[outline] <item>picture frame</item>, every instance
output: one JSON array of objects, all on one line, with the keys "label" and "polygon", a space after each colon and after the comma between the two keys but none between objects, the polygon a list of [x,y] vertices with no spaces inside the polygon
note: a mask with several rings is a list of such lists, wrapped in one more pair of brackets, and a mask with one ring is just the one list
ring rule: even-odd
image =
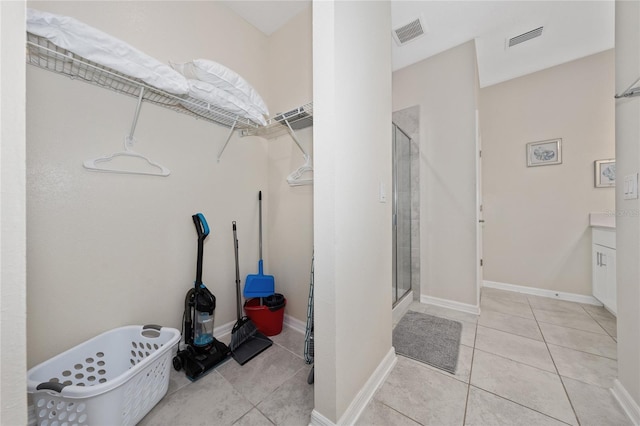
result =
[{"label": "picture frame", "polygon": [[603,160],[596,160],[594,163],[594,184],[596,188],[615,187],[616,173],[616,165],[615,159],[605,159]]},{"label": "picture frame", "polygon": [[527,161],[527,166],[530,167],[550,165],[561,164],[562,162],[562,158],[561,145],[562,139],[555,139],[533,142],[527,143],[526,147]]}]

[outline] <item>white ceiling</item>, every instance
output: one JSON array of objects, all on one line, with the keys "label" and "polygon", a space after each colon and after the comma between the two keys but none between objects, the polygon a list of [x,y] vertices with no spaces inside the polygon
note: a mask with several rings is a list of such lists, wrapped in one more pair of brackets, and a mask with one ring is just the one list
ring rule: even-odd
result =
[{"label": "white ceiling", "polygon": [[[413,1],[391,0],[392,28],[401,26],[421,16],[427,28],[426,34],[401,46],[392,41],[392,58],[394,70],[402,68],[466,42],[475,39],[480,83],[484,87],[609,49],[614,47],[614,0],[524,1],[460,1],[456,0],[442,1]],[[229,0],[224,3],[268,36],[312,3],[308,0],[255,0],[249,1]],[[544,25],[542,36],[506,49],[506,40]]]}]

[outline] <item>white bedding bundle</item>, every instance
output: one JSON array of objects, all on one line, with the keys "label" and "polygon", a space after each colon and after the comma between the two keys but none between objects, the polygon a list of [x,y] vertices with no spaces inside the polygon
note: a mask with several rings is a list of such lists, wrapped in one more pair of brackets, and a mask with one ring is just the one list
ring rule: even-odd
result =
[{"label": "white bedding bundle", "polygon": [[89,60],[135,78],[139,79],[152,86],[170,93],[178,95],[187,94],[189,90],[187,81],[183,76],[171,68],[124,42],[103,32],[70,17],[57,15],[32,9],[27,9],[27,18],[26,27],[28,32],[46,38],[56,45]]},{"label": "white bedding bundle", "polygon": [[190,62],[180,64],[169,62],[173,68],[189,79],[189,96],[214,105],[219,105],[224,109],[266,126],[264,115],[268,115],[268,109],[262,98],[248,82],[232,70],[216,62],[204,59],[197,59]]},{"label": "white bedding bundle", "polygon": [[[267,106],[254,88],[238,74],[218,63],[204,59],[197,59],[187,63],[166,65],[124,42],[99,30],[70,17],[57,15],[32,9],[27,9],[27,31],[38,36],[46,38],[54,44],[86,59],[142,81],[156,88],[178,96],[185,95],[249,120],[266,126],[265,115],[269,115]],[[197,113],[199,108],[189,102],[183,102],[184,106]]]}]

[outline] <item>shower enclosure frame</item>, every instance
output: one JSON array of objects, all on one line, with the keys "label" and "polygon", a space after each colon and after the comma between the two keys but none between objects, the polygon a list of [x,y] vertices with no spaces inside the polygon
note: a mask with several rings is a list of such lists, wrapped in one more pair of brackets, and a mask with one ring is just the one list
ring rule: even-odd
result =
[{"label": "shower enclosure frame", "polygon": [[[411,137],[396,124],[392,123],[393,128],[392,149],[392,227],[393,231],[392,282],[392,298],[394,306],[412,291],[412,268],[411,263],[412,259],[411,252],[412,243],[411,228]],[[404,138],[406,154],[400,159],[398,135]]]}]

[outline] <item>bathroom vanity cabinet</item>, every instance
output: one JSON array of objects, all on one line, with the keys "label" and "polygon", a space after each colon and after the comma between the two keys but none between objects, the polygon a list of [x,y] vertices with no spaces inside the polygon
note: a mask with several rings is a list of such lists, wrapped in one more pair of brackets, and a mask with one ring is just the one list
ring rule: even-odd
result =
[{"label": "bathroom vanity cabinet", "polygon": [[592,286],[593,296],[599,300],[610,311],[615,315],[617,311],[616,300],[616,237],[615,228],[601,227],[592,227],[592,266],[593,270],[592,281]]}]

